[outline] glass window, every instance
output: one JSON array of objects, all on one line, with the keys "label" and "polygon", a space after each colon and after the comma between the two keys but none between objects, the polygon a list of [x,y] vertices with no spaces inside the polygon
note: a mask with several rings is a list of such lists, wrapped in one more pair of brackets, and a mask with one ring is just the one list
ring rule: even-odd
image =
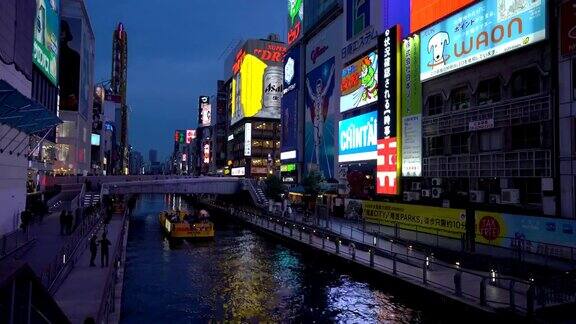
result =
[{"label": "glass window", "polygon": [[501,83],[500,78],[494,78],[479,82],[478,91],[477,90],[478,95],[477,99],[478,101],[478,105],[484,105],[493,103],[501,100]]},{"label": "glass window", "polygon": [[502,150],[503,146],[503,138],[501,130],[490,130],[486,131],[479,132],[479,142],[480,140],[479,147],[481,152],[495,151]]},{"label": "glass window", "polygon": [[453,134],[452,133],[450,141],[451,140],[450,144],[451,148],[451,154],[462,154],[469,153],[469,134],[467,133],[461,133],[459,134]]},{"label": "glass window", "polygon": [[523,149],[536,148],[541,146],[540,124],[527,124],[514,126],[511,133],[512,139],[512,149]]},{"label": "glass window", "polygon": [[63,144],[57,144],[57,157],[58,161],[63,162],[64,162],[68,161],[69,157],[70,149],[69,145]]},{"label": "glass window", "polygon": [[443,109],[444,102],[441,94],[434,94],[436,95],[429,96],[427,99],[427,105],[426,103],[428,114],[429,116],[439,114],[441,114]]},{"label": "glass window", "polygon": [[469,90],[467,86],[463,86],[452,90],[450,95],[451,109],[453,111],[457,111],[469,108],[470,106],[470,94]]},{"label": "glass window", "polygon": [[535,68],[529,68],[522,70],[518,71],[513,74],[511,79],[512,91],[512,97],[516,98],[526,96],[537,94],[540,92],[540,75],[539,71]]},{"label": "glass window", "polygon": [[435,137],[427,138],[427,146],[428,156],[434,156],[443,155],[444,153],[444,136],[439,136]]},{"label": "glass window", "polygon": [[75,127],[75,123],[71,121],[64,121],[63,124],[59,125],[58,128],[58,136],[64,138],[69,137],[73,137],[74,135]]}]

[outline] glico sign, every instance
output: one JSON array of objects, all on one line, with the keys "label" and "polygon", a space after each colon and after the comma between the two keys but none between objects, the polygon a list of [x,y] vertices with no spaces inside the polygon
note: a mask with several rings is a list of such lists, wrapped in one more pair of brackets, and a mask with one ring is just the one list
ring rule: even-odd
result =
[{"label": "glico sign", "polygon": [[290,45],[299,39],[302,34],[303,28],[304,2],[304,0],[289,0],[288,3],[288,45]]}]

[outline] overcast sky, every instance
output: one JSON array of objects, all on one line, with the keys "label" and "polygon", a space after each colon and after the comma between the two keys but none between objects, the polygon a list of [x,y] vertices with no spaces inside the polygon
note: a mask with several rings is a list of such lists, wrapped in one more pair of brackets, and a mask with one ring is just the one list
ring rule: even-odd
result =
[{"label": "overcast sky", "polygon": [[214,95],[216,91],[216,80],[222,79],[225,59],[229,52],[225,52],[228,47],[234,45],[241,39],[262,38],[273,32],[281,35],[281,39],[285,39],[287,0],[86,0],[96,40],[95,82],[110,80],[111,66],[112,33],[119,22],[123,22],[128,33],[129,47],[128,78],[128,103],[131,109],[129,125],[129,139],[131,144],[147,158],[149,149],[153,148],[159,150],[159,158],[164,159],[171,153],[173,146],[173,130],[178,129],[195,128],[197,121],[197,99],[200,94]]}]

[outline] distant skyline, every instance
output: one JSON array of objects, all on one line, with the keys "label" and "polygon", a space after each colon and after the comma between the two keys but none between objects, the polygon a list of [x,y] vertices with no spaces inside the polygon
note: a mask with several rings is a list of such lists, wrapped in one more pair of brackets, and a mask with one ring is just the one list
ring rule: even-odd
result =
[{"label": "distant skyline", "polygon": [[286,0],[241,0],[237,1],[163,0],[85,0],[91,20],[96,39],[95,83],[110,80],[111,62],[112,34],[118,23],[124,23],[128,36],[129,48],[127,101],[131,110],[129,124],[129,142],[136,150],[145,154],[151,149],[158,149],[158,160],[163,161],[173,150],[172,134],[175,129],[188,129],[197,127],[197,96],[202,95],[214,95],[216,91],[216,81],[223,78],[225,60],[228,54],[225,50],[236,45],[241,39],[264,38],[271,33],[277,33],[285,40]]}]

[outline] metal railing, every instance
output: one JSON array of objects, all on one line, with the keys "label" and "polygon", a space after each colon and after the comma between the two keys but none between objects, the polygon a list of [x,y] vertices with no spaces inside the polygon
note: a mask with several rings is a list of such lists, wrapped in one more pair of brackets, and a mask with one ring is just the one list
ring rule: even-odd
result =
[{"label": "metal railing", "polygon": [[112,258],[112,264],[109,268],[107,277],[97,315],[96,323],[108,323],[110,314],[115,312],[116,285],[118,281],[118,272],[121,267],[123,256],[125,252],[123,247],[127,232],[128,208],[123,215],[121,232],[115,246],[114,254]]},{"label": "metal railing", "polygon": [[18,229],[12,232],[5,234],[0,237],[0,243],[1,245],[0,250],[0,261],[8,257],[23,248],[31,244],[35,241],[35,238],[30,236],[30,228],[25,232],[20,229]]}]

